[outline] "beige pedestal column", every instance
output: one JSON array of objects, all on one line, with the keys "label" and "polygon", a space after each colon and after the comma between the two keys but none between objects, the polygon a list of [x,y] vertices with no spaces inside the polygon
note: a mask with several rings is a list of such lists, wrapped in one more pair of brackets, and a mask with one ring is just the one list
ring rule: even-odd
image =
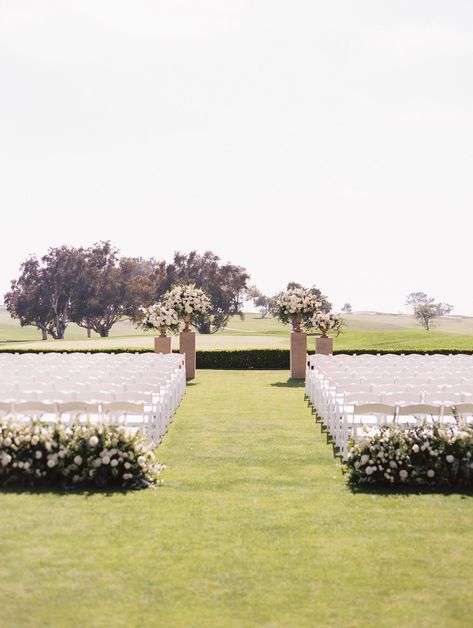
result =
[{"label": "beige pedestal column", "polygon": [[303,332],[292,332],[291,335],[290,362],[291,378],[296,379],[305,379],[307,354],[307,335]]},{"label": "beige pedestal column", "polygon": [[196,347],[195,332],[189,331],[181,331],[180,336],[179,353],[185,354],[186,376],[187,379],[192,379],[195,377],[196,369]]},{"label": "beige pedestal column", "polygon": [[154,338],[154,348],[156,353],[171,353],[171,337],[160,336]]},{"label": "beige pedestal column", "polygon": [[329,337],[316,337],[315,348],[315,353],[318,354],[329,355],[333,354],[333,338]]}]

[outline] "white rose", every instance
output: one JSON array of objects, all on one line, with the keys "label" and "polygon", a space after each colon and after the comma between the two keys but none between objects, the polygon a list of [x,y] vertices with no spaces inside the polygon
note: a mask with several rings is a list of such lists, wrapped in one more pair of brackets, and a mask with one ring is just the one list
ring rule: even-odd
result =
[{"label": "white rose", "polygon": [[366,475],[371,475],[376,469],[375,467],[367,466],[365,470]]},{"label": "white rose", "polygon": [[4,439],[4,444],[6,447],[10,447],[12,445],[12,441],[10,437],[8,437]]},{"label": "white rose", "polygon": [[455,459],[453,455],[450,454],[446,456],[446,461],[449,463],[453,463]]},{"label": "white rose", "polygon": [[400,479],[403,480],[407,479],[408,475],[408,474],[407,470],[403,469],[399,472]]},{"label": "white rose", "polygon": [[102,462],[104,465],[108,465],[110,462],[110,458],[107,456],[103,456],[102,458]]},{"label": "white rose", "polygon": [[73,460],[76,465],[79,466],[82,464],[83,460],[81,456],[80,455],[76,455]]},{"label": "white rose", "polygon": [[98,445],[99,441],[98,437],[94,435],[89,439],[89,444],[91,447],[95,447]]},{"label": "white rose", "polygon": [[117,459],[113,459],[112,461],[111,459],[110,466],[112,467],[116,467],[118,465],[118,461]]},{"label": "white rose", "polygon": [[39,440],[38,436],[34,435],[31,439],[31,443],[34,447],[35,446],[38,444]]},{"label": "white rose", "polygon": [[412,451],[415,453],[418,453],[419,451],[419,446],[416,444],[415,443],[412,447]]},{"label": "white rose", "polygon": [[39,460],[40,459],[41,459],[43,454],[42,453],[41,451],[36,451],[35,454],[35,458]]},{"label": "white rose", "polygon": [[369,460],[369,455],[365,454],[361,456],[360,461],[361,465],[365,465]]},{"label": "white rose", "polygon": [[433,478],[435,475],[435,471],[433,469],[429,469],[427,472],[427,476],[430,478]]},{"label": "white rose", "polygon": [[129,469],[131,468],[131,464],[129,462],[125,462],[124,465],[125,469]]}]

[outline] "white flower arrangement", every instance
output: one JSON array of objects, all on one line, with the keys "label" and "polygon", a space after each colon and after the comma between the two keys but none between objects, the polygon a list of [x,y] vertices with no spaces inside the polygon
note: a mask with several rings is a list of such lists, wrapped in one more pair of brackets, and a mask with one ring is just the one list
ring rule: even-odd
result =
[{"label": "white flower arrangement", "polygon": [[321,306],[321,302],[317,298],[314,293],[307,289],[303,288],[295,288],[279,294],[275,298],[275,305],[273,309],[274,315],[284,323],[292,322],[295,317],[300,318],[299,325],[302,321],[306,327],[309,325],[311,319]]},{"label": "white flower arrangement", "polygon": [[8,485],[39,486],[82,486],[138,488],[156,485],[163,466],[156,462],[153,450],[147,447],[139,434],[132,435],[121,425],[96,425],[75,423],[68,425],[62,423],[48,424],[38,421],[17,424],[9,419],[1,419],[0,424],[0,486]]},{"label": "white flower arrangement", "polygon": [[311,320],[311,326],[316,329],[320,331],[322,337],[327,337],[329,331],[335,332],[337,336],[339,335],[341,330],[345,323],[344,319],[338,314],[330,313],[316,312]]},{"label": "white flower arrangement", "polygon": [[455,425],[425,424],[407,428],[392,424],[368,432],[351,447],[345,468],[351,484],[381,484],[411,486],[425,485],[432,487],[462,487],[473,488],[473,425],[459,423]]},{"label": "white flower arrangement", "polygon": [[198,314],[204,314],[208,312],[211,306],[211,300],[202,289],[196,288],[194,284],[186,284],[176,286],[164,294],[163,301],[165,307],[171,309],[176,312],[179,318],[183,319],[186,323],[186,330],[193,315]]},{"label": "white flower arrangement", "polygon": [[140,311],[141,315],[139,323],[140,327],[147,331],[154,330],[159,330],[163,336],[166,330],[176,333],[179,328],[179,316],[177,311],[173,308],[160,302],[159,302],[147,307],[140,307]]}]

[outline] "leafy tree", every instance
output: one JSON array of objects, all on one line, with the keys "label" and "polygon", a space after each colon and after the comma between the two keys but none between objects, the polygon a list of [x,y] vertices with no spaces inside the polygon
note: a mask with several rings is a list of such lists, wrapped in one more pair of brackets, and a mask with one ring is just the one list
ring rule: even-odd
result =
[{"label": "leafy tree", "polygon": [[187,254],[176,253],[172,263],[159,262],[156,266],[152,277],[155,285],[155,298],[157,299],[172,286],[177,284],[192,283],[207,293],[212,302],[212,308],[210,313],[196,315],[193,319],[193,324],[200,333],[214,333],[227,325],[230,316],[235,315],[243,316],[242,308],[248,289],[249,276],[244,268],[230,263],[222,264],[219,257],[209,250],[201,255],[194,250]]},{"label": "leafy tree", "polygon": [[18,279],[11,282],[11,288],[9,292],[5,294],[4,301],[8,312],[15,318],[19,319],[21,326],[35,325],[41,332],[43,341],[47,339],[48,327],[52,321],[52,311],[49,303],[48,296],[44,289],[44,285],[40,279],[41,272],[38,260],[32,257],[26,260],[21,266],[21,274]]},{"label": "leafy tree", "polygon": [[417,306],[426,304],[427,303],[431,303],[435,300],[433,298],[429,298],[427,294],[419,291],[420,292],[412,292],[407,295],[406,301],[406,305],[410,307],[414,310]]},{"label": "leafy tree", "polygon": [[261,318],[265,318],[271,310],[272,304],[272,298],[264,294],[254,286],[253,286],[248,289],[248,295],[253,301],[254,306],[259,308],[259,311],[261,315]]},{"label": "leafy tree", "polygon": [[352,308],[351,304],[347,302],[344,305],[341,309],[342,312],[346,313],[350,313],[352,312]]},{"label": "leafy tree", "polygon": [[453,306],[447,303],[436,303],[434,298],[430,297],[425,292],[412,292],[407,297],[406,304],[412,307],[414,316],[416,319],[423,327],[428,332],[433,325],[433,321],[442,316],[447,315],[452,311]]},{"label": "leafy tree", "polygon": [[44,340],[45,332],[56,339],[63,339],[65,330],[67,326],[69,310],[72,296],[80,269],[81,259],[83,250],[65,246],[49,249],[39,262],[36,257],[32,256],[22,264],[20,277],[12,282],[10,292],[5,295],[5,302],[10,313],[14,317],[19,318],[22,325],[34,324],[42,331]]},{"label": "leafy tree", "polygon": [[132,258],[118,258],[118,250],[113,247],[109,241],[104,241],[84,250],[80,274],[77,278],[76,289],[71,302],[70,319],[78,325],[87,329],[92,329],[102,337],[107,337],[112,326],[123,317],[133,317],[139,305],[148,302],[152,295],[148,278],[141,272],[140,261]]}]

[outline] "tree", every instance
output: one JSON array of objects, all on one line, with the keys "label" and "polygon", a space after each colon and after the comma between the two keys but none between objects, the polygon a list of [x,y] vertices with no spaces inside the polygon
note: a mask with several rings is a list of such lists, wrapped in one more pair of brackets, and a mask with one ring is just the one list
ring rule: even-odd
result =
[{"label": "tree", "polygon": [[12,280],[10,291],[4,295],[4,302],[8,311],[13,318],[19,319],[21,326],[35,325],[41,332],[43,340],[47,340],[48,326],[52,321],[52,311],[42,283],[40,279],[40,270],[38,260],[32,257],[26,260],[21,266],[21,276],[16,280]]},{"label": "tree", "polygon": [[10,313],[14,317],[19,318],[22,325],[35,324],[41,331],[45,339],[45,332],[56,339],[63,339],[68,320],[69,309],[79,274],[83,249],[64,246],[49,249],[39,262],[34,256],[27,259],[21,266],[21,273],[19,279],[11,281],[11,291],[5,295],[5,302]]},{"label": "tree", "polygon": [[342,312],[346,313],[350,313],[352,312],[352,308],[351,304],[347,302],[348,303],[345,303],[341,309]]},{"label": "tree", "polygon": [[219,257],[209,250],[201,255],[194,250],[187,254],[176,253],[172,263],[158,262],[152,276],[155,288],[155,300],[159,299],[170,287],[177,284],[192,283],[199,288],[205,291],[212,301],[211,313],[196,315],[193,319],[193,324],[200,333],[214,333],[227,325],[230,315],[243,315],[242,309],[244,301],[248,293],[248,284],[249,276],[244,268],[229,263],[221,264]]},{"label": "tree", "polygon": [[83,251],[83,261],[80,274],[77,278],[76,289],[71,301],[70,316],[72,321],[88,330],[92,329],[102,337],[107,337],[113,325],[123,317],[133,317],[139,305],[146,304],[150,300],[151,292],[149,282],[142,274],[139,261],[129,258],[118,259],[118,250],[113,247],[109,241],[103,241]]},{"label": "tree", "polygon": [[259,290],[255,286],[251,286],[248,290],[248,295],[253,301],[254,306],[259,308],[259,311],[261,315],[261,318],[265,318],[271,310],[272,302],[272,298],[265,295]]},{"label": "tree", "polygon": [[452,311],[453,306],[447,303],[436,303],[434,298],[430,297],[425,292],[411,292],[406,299],[406,304],[412,307],[414,316],[418,322],[422,325],[425,330],[429,331],[432,326],[435,319],[448,314]]},{"label": "tree", "polygon": [[407,295],[406,301],[406,305],[412,308],[413,310],[420,305],[423,305],[429,302],[433,303],[434,299],[433,298],[429,298],[426,293],[418,291],[420,292],[412,292]]}]

